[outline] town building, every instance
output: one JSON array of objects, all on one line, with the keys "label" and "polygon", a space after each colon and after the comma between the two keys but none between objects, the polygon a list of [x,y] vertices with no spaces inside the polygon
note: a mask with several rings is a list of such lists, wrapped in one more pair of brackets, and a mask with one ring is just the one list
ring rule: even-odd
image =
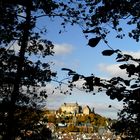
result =
[{"label": "town building", "polygon": [[65,104],[61,105],[61,107],[60,107],[62,111],[63,112],[68,113],[75,114],[79,113],[79,109],[80,109],[78,104],[76,103],[63,103]]},{"label": "town building", "polygon": [[63,113],[70,114],[68,113],[73,114],[78,114],[82,113],[88,115],[91,113],[91,110],[89,106],[87,105],[83,107],[79,105],[77,104],[79,103],[64,103],[63,106],[62,104],[60,108]]}]

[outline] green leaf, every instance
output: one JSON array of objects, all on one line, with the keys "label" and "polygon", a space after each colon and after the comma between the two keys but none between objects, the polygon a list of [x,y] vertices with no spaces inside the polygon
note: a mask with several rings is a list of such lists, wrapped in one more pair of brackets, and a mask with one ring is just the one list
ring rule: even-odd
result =
[{"label": "green leaf", "polygon": [[111,108],[113,106],[110,105],[107,107]]},{"label": "green leaf", "polygon": [[91,47],[95,47],[99,42],[101,39],[101,37],[95,37],[97,38],[93,38],[89,39],[88,45]]},{"label": "green leaf", "polygon": [[131,88],[137,88],[139,86],[137,84],[133,84],[132,86],[131,84]]},{"label": "green leaf", "polygon": [[122,58],[124,56],[121,54],[119,52],[116,58],[116,60]]},{"label": "green leaf", "polygon": [[110,56],[116,51],[112,50],[105,50],[101,53],[105,56]]},{"label": "green leaf", "polygon": [[79,75],[77,74],[75,74],[72,79],[72,82],[78,81],[79,79]]},{"label": "green leaf", "polygon": [[60,69],[64,71],[69,71],[73,72],[71,69],[65,68]]},{"label": "green leaf", "polygon": [[39,43],[38,48],[41,52],[43,50],[43,46],[44,45],[40,44]]},{"label": "green leaf", "polygon": [[121,70],[122,69],[126,69],[128,67],[126,66],[128,65],[124,64],[119,66]]},{"label": "green leaf", "polygon": [[126,86],[130,86],[130,80],[124,80],[124,82]]}]

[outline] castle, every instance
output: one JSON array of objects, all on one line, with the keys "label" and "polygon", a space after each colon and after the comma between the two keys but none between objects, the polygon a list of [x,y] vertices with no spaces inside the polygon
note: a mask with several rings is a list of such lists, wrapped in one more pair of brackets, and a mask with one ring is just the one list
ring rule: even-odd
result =
[{"label": "castle", "polygon": [[87,115],[91,113],[91,110],[89,106],[87,105],[83,107],[78,105],[78,103],[63,103],[65,104],[61,105],[60,110],[61,108],[61,111],[66,113],[77,114],[82,113]]}]

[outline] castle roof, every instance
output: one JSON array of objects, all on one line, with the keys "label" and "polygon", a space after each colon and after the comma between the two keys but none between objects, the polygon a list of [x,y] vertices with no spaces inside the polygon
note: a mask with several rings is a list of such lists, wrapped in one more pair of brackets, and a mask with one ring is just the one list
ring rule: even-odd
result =
[{"label": "castle roof", "polygon": [[61,106],[73,107],[78,106],[78,104],[76,103],[65,103]]}]

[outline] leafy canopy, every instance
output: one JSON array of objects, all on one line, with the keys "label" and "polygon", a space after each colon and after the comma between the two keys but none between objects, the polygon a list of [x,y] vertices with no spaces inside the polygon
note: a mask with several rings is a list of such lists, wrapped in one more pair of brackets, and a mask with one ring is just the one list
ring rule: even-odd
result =
[{"label": "leafy canopy", "polygon": [[[140,91],[140,59],[137,59],[132,56],[128,54],[123,54],[119,49],[115,50],[109,44],[107,37],[109,33],[113,30],[116,32],[115,36],[119,39],[123,39],[126,35],[133,39],[138,43],[140,35],[139,33],[140,29],[139,23],[140,11],[139,13],[140,2],[136,0],[105,0],[93,1],[87,0],[89,1],[84,1],[85,3],[81,3],[83,8],[86,2],[86,7],[85,10],[88,16],[86,20],[85,19],[86,26],[83,32],[86,36],[92,33],[94,37],[89,39],[88,45],[91,47],[96,47],[101,40],[104,41],[109,48],[108,50],[103,50],[102,53],[105,57],[106,56],[116,55],[116,61],[121,63],[119,68],[125,71],[128,77],[127,79],[120,77],[113,77],[110,79],[103,79],[94,75],[86,76],[79,74],[72,70],[63,68],[62,70],[66,70],[71,77],[72,75],[72,79],[70,82],[70,86],[72,87],[76,86],[75,82],[81,79],[85,81],[83,85],[83,89],[88,92],[94,92],[95,86],[99,93],[104,91],[110,98],[112,100],[116,99],[123,102],[123,108],[118,114],[119,118],[117,123],[111,127],[117,132],[123,134],[130,138],[135,139],[140,139],[139,135],[140,131],[139,127],[140,125],[140,114],[138,110],[140,103],[140,95],[139,97]],[[129,30],[125,30],[124,25],[123,27],[122,22],[128,26]]]},{"label": "leafy canopy", "polygon": [[[73,76],[72,82],[79,80],[81,78],[85,80],[83,88],[90,91],[93,91],[95,86],[99,87],[99,91],[106,90],[106,94],[112,99],[122,100],[124,103],[124,107],[120,114],[120,122],[119,126],[122,126],[120,130],[124,131],[129,136],[135,138],[139,138],[139,127],[140,117],[139,112],[136,108],[140,105],[139,86],[139,59],[136,59],[131,56],[126,54],[122,54],[120,50],[115,50],[110,47],[106,38],[112,29],[116,31],[116,37],[122,39],[127,35],[137,41],[139,41],[140,25],[139,20],[140,14],[139,10],[140,4],[139,0],[70,0],[66,1],[40,0],[30,0],[26,1],[15,0],[11,1],[7,0],[1,0],[0,3],[1,12],[0,19],[0,74],[1,105],[8,105],[7,110],[0,110],[3,112],[8,112],[8,122],[5,127],[6,130],[1,131],[6,131],[9,136],[7,139],[12,139],[16,131],[16,126],[12,123],[16,105],[23,105],[32,104],[34,107],[36,103],[31,99],[38,99],[38,97],[47,97],[46,93],[42,90],[40,94],[36,94],[36,88],[44,85],[53,79],[51,78],[56,75],[51,69],[49,63],[44,63],[37,59],[33,61],[30,57],[41,55],[42,58],[48,55],[53,55],[53,44],[50,40],[42,39],[42,31],[39,32],[35,29],[37,20],[43,16],[47,16],[51,18],[58,16],[63,19],[62,26],[65,27],[68,22],[72,24],[77,24],[81,26],[86,37],[91,33],[95,36],[89,40],[88,45],[94,47],[102,40],[111,48],[102,52],[105,55],[109,56],[113,54],[117,54],[116,62],[128,62],[120,66],[121,69],[125,69],[131,79],[124,79],[120,77],[114,77],[110,80],[102,79],[93,75],[86,77],[68,69],[62,69],[69,71],[69,75]],[[121,20],[125,20],[127,25],[131,27],[131,30],[125,33],[121,25]],[[12,45],[19,46],[19,52],[10,49]],[[137,63],[137,65],[128,63],[129,59]],[[3,121],[1,125],[6,125]],[[14,127],[12,130],[10,126]],[[135,126],[135,128],[130,126]]]}]

